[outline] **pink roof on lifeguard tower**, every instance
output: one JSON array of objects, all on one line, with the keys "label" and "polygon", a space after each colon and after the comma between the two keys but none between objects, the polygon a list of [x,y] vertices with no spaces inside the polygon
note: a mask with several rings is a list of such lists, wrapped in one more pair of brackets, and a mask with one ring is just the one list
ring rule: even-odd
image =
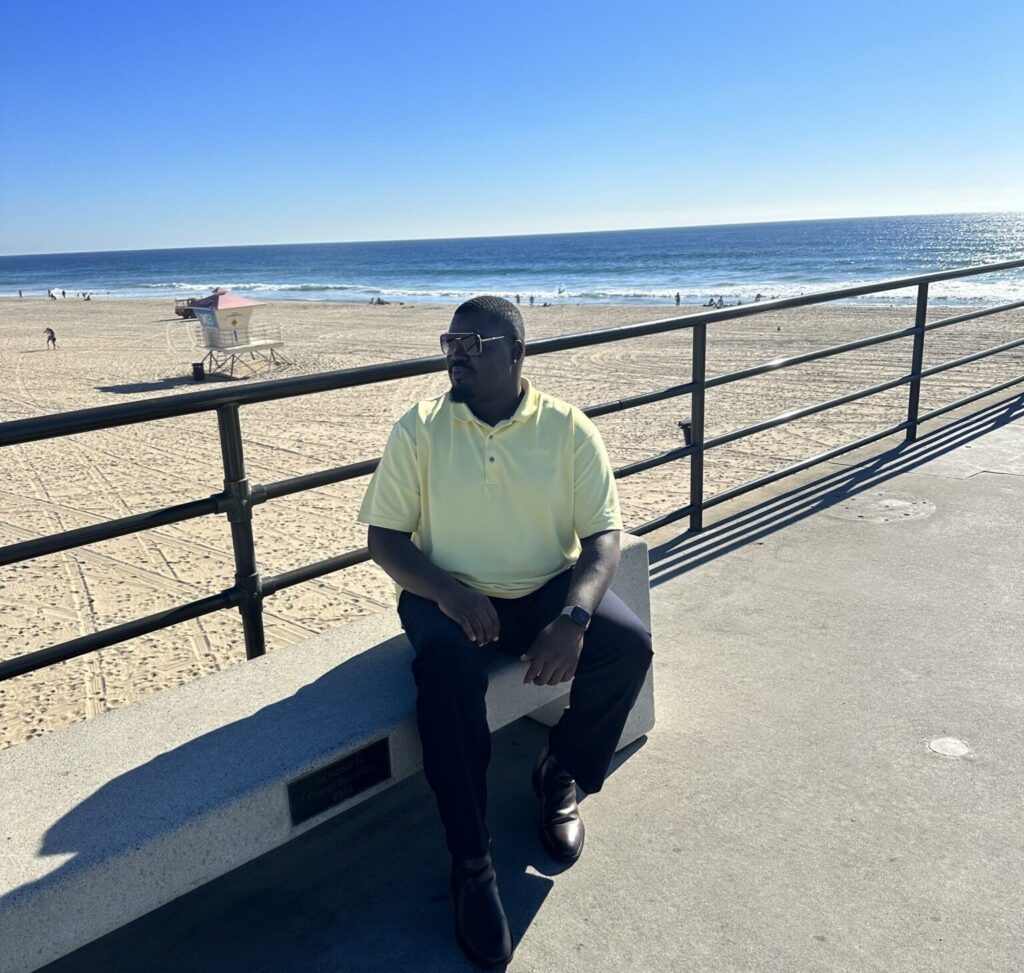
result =
[{"label": "pink roof on lifeguard tower", "polygon": [[264,302],[259,302],[232,294],[219,288],[218,291],[206,298],[194,302],[193,306],[205,307],[217,310],[222,310],[247,307],[262,306]]}]

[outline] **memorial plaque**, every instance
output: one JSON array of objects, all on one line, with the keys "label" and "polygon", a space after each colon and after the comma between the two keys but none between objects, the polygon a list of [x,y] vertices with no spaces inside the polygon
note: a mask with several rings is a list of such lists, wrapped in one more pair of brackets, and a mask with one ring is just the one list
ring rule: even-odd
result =
[{"label": "memorial plaque", "polygon": [[384,738],[339,759],[289,783],[288,792],[292,826],[296,826],[391,777],[391,766],[388,739]]}]

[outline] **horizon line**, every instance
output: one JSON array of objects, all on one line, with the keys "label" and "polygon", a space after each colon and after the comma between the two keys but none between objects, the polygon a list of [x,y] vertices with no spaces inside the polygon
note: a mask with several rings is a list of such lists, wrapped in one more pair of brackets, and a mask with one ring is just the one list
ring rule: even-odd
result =
[{"label": "horizon line", "polygon": [[585,230],[564,230],[539,233],[477,234],[458,236],[417,237],[362,240],[307,241],[287,243],[210,244],[201,246],[151,247],[102,250],[41,251],[27,253],[0,253],[0,259],[35,256],[63,256],[85,254],[111,254],[298,246],[357,245],[386,243],[440,242],[582,235],[623,232],[638,232],[679,229],[708,229],[730,226],[757,226],[798,223],[835,222],[858,220],[877,220],[919,217],[992,215],[999,214],[1024,214],[1024,209],[996,209],[971,211],[885,214],[865,216],[827,217],[772,220],[743,220],[718,223],[676,224],[663,226],[619,227]]}]

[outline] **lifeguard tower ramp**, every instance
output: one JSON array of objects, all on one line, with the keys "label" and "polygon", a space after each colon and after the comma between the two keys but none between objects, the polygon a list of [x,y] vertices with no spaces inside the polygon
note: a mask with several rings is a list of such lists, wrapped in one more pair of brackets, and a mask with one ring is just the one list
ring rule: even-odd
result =
[{"label": "lifeguard tower ramp", "polygon": [[280,324],[253,324],[251,319],[253,309],[263,304],[225,292],[219,291],[203,302],[191,305],[196,318],[190,324],[190,334],[194,350],[204,350],[203,365],[206,372],[226,372],[233,377],[236,366],[241,366],[255,374],[258,370],[256,363],[261,362],[265,365],[292,364],[280,351],[284,344]]}]

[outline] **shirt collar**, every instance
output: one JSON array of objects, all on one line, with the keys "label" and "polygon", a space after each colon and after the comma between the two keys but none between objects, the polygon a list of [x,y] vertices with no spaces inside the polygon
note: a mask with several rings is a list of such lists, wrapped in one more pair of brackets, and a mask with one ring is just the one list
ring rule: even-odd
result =
[{"label": "shirt collar", "polygon": [[[540,394],[528,379],[523,375],[521,382],[523,393],[515,411],[505,422],[510,425],[530,418],[538,410]],[[480,425],[487,425],[475,415],[466,403],[456,403],[451,401],[450,396],[445,395],[454,418],[461,422],[476,423]]]}]

